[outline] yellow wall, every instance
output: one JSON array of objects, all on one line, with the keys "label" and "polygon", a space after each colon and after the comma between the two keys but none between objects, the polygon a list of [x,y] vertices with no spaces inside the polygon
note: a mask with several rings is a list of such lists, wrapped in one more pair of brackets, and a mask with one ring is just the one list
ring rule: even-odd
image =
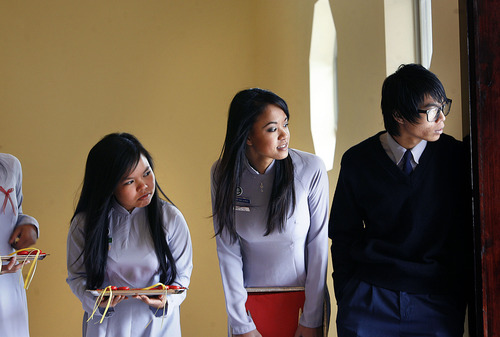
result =
[{"label": "yellow wall", "polygon": [[[220,152],[225,130],[227,108],[233,95],[240,89],[257,86],[273,90],[288,101],[291,112],[292,147],[313,152],[309,123],[308,59],[314,0],[237,1],[229,0],[140,1],[136,0],[100,1],[0,1],[0,112],[2,117],[0,151],[14,154],[22,161],[24,172],[24,211],[39,219],[42,233],[37,245],[51,255],[39,265],[35,278],[28,292],[31,333],[35,337],[80,336],[82,308],[65,283],[66,235],[82,179],[85,161],[89,149],[108,132],[125,131],[135,134],[155,157],[158,182],[184,214],[190,227],[194,251],[194,270],[188,296],[182,307],[183,336],[225,336],[226,319],[210,216],[209,168]],[[346,149],[382,128],[379,106],[381,84],[385,76],[383,1],[331,0],[338,38],[339,119],[335,166],[329,173],[332,195],[336,183],[339,157]],[[433,71],[441,78],[454,102],[453,112],[448,119],[448,132],[460,138],[459,100],[458,17],[456,1],[448,0],[433,5],[440,7],[435,24]]]}]

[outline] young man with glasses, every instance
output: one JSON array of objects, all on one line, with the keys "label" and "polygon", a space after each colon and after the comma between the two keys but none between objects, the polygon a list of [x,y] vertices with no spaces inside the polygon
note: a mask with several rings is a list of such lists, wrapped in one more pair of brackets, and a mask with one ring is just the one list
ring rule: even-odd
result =
[{"label": "young man with glasses", "polygon": [[446,117],[450,111],[451,104],[439,79],[419,64],[403,65],[383,83],[381,106],[386,130],[351,148],[344,154],[330,216],[329,235],[332,240],[333,276],[338,309],[337,318],[338,337],[445,336],[462,336],[466,304],[465,295],[469,249],[470,203],[464,144],[443,133]]}]

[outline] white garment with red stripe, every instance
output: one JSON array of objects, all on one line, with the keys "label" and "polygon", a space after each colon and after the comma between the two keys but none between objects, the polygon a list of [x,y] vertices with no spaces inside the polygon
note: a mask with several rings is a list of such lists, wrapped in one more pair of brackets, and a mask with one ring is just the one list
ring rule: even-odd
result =
[{"label": "white garment with red stripe", "polygon": [[[22,171],[20,162],[17,158],[9,154],[0,153],[0,255],[5,256],[15,251],[8,242],[13,231],[17,226],[27,224],[34,224],[38,229],[38,224],[35,218],[22,214]],[[29,337],[28,314],[26,298],[26,293],[23,287],[24,283],[20,276],[21,270],[16,273],[4,274],[0,275],[0,336],[5,337]]]}]

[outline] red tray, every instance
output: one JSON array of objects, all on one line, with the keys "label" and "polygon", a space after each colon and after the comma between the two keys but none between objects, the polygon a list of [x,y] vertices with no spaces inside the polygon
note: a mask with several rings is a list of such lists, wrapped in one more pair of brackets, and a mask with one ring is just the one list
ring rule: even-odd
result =
[{"label": "red tray", "polygon": [[[36,254],[33,254],[29,255],[16,255],[16,261],[21,263],[25,261],[32,261],[36,258]],[[9,260],[15,255],[11,255],[7,256],[0,256],[0,258],[2,262],[2,264],[8,264]],[[38,260],[42,260],[47,256],[50,254],[42,253],[38,255]]]}]

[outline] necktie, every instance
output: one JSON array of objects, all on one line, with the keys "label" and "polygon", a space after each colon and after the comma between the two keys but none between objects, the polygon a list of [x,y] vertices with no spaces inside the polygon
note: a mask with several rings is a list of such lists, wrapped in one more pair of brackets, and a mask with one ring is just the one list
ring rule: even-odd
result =
[{"label": "necktie", "polygon": [[413,158],[412,154],[410,150],[406,150],[406,151],[403,156],[402,160],[403,164],[403,166],[402,170],[405,175],[410,175],[413,169],[411,163],[411,159]]}]

